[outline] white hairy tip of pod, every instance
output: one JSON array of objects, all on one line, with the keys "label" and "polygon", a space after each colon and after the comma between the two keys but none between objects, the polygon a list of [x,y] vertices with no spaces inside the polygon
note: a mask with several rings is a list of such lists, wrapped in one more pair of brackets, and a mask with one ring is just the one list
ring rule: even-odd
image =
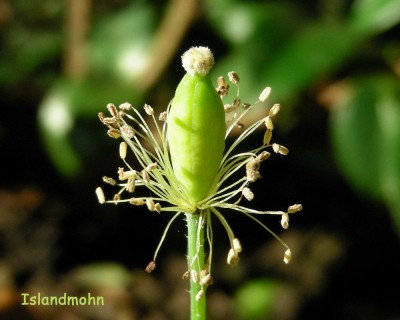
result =
[{"label": "white hairy tip of pod", "polygon": [[196,73],[203,76],[207,75],[214,64],[214,58],[212,53],[210,49],[206,47],[193,47],[185,52],[182,56],[182,63],[183,67],[187,73],[193,76]]}]

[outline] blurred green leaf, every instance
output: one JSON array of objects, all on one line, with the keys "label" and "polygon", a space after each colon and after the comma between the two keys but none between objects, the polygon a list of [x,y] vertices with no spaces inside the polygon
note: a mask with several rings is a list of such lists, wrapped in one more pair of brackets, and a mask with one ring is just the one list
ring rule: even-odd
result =
[{"label": "blurred green leaf", "polygon": [[396,0],[359,0],[354,2],[352,13],[350,17],[351,26],[354,31],[355,32],[366,35],[372,35],[383,31],[397,24],[400,20],[400,1]]},{"label": "blurred green leaf", "polygon": [[147,65],[149,48],[154,32],[156,21],[155,10],[148,4],[135,2],[119,11],[109,15],[103,19],[94,27],[90,38],[89,59],[91,72],[98,77],[111,77],[111,79],[131,83],[135,81]]},{"label": "blurred green leaf", "polygon": [[400,233],[400,212],[399,208],[400,190],[400,85],[397,79],[386,76],[376,76],[368,78],[361,79],[353,84],[353,95],[347,102],[335,107],[331,115],[331,133],[338,163],[344,174],[355,189],[385,202],[389,207]]},{"label": "blurred green leaf", "polygon": [[278,281],[264,278],[262,279],[258,279],[247,282],[237,290],[235,297],[235,309],[239,319],[242,320],[270,319],[280,286]]},{"label": "blurred green leaf", "polygon": [[119,264],[114,263],[110,262],[100,262],[81,266],[72,272],[72,278],[79,286],[89,288],[100,288],[117,289],[126,288],[131,282],[131,275],[128,270]]},{"label": "blurred green leaf", "polygon": [[107,103],[113,103],[117,105],[124,102],[129,101],[133,103],[140,101],[140,95],[129,86],[125,84],[120,84],[119,86],[111,85],[106,81],[97,81],[92,79],[88,79],[84,81],[74,81],[60,78],[49,91],[39,107],[38,114],[38,123],[40,130],[43,143],[48,155],[59,171],[67,177],[71,178],[77,175],[82,168],[81,158],[76,148],[72,142],[72,134],[76,124],[77,119],[88,117],[97,120],[97,114],[101,111],[106,111],[105,107]]}]

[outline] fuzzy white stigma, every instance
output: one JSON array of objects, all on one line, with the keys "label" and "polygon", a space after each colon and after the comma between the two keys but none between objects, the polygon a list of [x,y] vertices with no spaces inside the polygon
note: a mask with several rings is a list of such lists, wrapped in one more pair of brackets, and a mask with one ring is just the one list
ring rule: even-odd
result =
[{"label": "fuzzy white stigma", "polygon": [[182,64],[187,73],[193,76],[197,73],[202,76],[206,76],[214,65],[214,58],[212,53],[210,49],[206,47],[193,47],[188,50],[182,55]]}]

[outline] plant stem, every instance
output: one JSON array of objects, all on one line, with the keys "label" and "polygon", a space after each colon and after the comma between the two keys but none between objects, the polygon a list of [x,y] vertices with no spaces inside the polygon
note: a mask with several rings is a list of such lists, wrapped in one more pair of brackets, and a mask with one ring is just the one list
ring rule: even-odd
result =
[{"label": "plant stem", "polygon": [[191,320],[206,320],[206,300],[205,291],[199,299],[196,298],[202,288],[200,284],[200,273],[203,268],[204,270],[204,220],[205,216],[203,211],[193,213],[187,213],[186,215],[188,230],[188,265],[190,284],[190,302]]}]

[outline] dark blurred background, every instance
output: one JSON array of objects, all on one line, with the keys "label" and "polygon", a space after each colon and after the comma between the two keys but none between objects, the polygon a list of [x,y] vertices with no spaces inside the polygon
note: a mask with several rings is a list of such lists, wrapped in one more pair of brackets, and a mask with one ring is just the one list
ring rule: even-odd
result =
[{"label": "dark blurred background", "polygon": [[[119,165],[118,142],[108,137],[96,115],[110,102],[118,104],[128,101],[138,107],[150,103],[158,113],[165,110],[183,73],[179,56],[191,46],[208,45],[213,51],[217,62],[212,78],[236,70],[241,78],[241,96],[244,101],[254,102],[265,85],[273,88],[267,104],[281,103],[281,113],[276,124],[274,140],[290,148],[289,157],[272,156],[262,167],[262,180],[253,185],[255,207],[260,209],[283,210],[293,203],[302,203],[305,209],[291,218],[291,228],[282,232],[277,218],[267,216],[263,221],[281,236],[292,248],[293,258],[290,265],[282,264],[282,249],[273,238],[248,219],[229,211],[226,216],[244,248],[239,265],[232,269],[225,262],[229,245],[222,227],[214,223],[214,285],[208,289],[208,319],[367,319],[400,320],[400,256],[400,0],[323,0],[305,1],[173,0],[169,1],[87,0],[0,0],[0,133],[1,155],[0,202],[0,319],[80,319],[152,320],[188,318],[187,282],[180,279],[185,271],[185,225],[183,218],[172,226],[160,253],[157,269],[150,275],[144,272],[170,216],[151,213],[129,206],[99,205],[94,192],[104,175],[115,177]],[[88,292],[106,297],[106,306],[67,307],[21,306],[23,293],[48,295],[84,295]],[[260,132],[245,146],[258,145],[263,136]],[[254,116],[265,115],[265,108],[254,109]],[[110,187],[104,190],[110,196],[114,190]]]}]

